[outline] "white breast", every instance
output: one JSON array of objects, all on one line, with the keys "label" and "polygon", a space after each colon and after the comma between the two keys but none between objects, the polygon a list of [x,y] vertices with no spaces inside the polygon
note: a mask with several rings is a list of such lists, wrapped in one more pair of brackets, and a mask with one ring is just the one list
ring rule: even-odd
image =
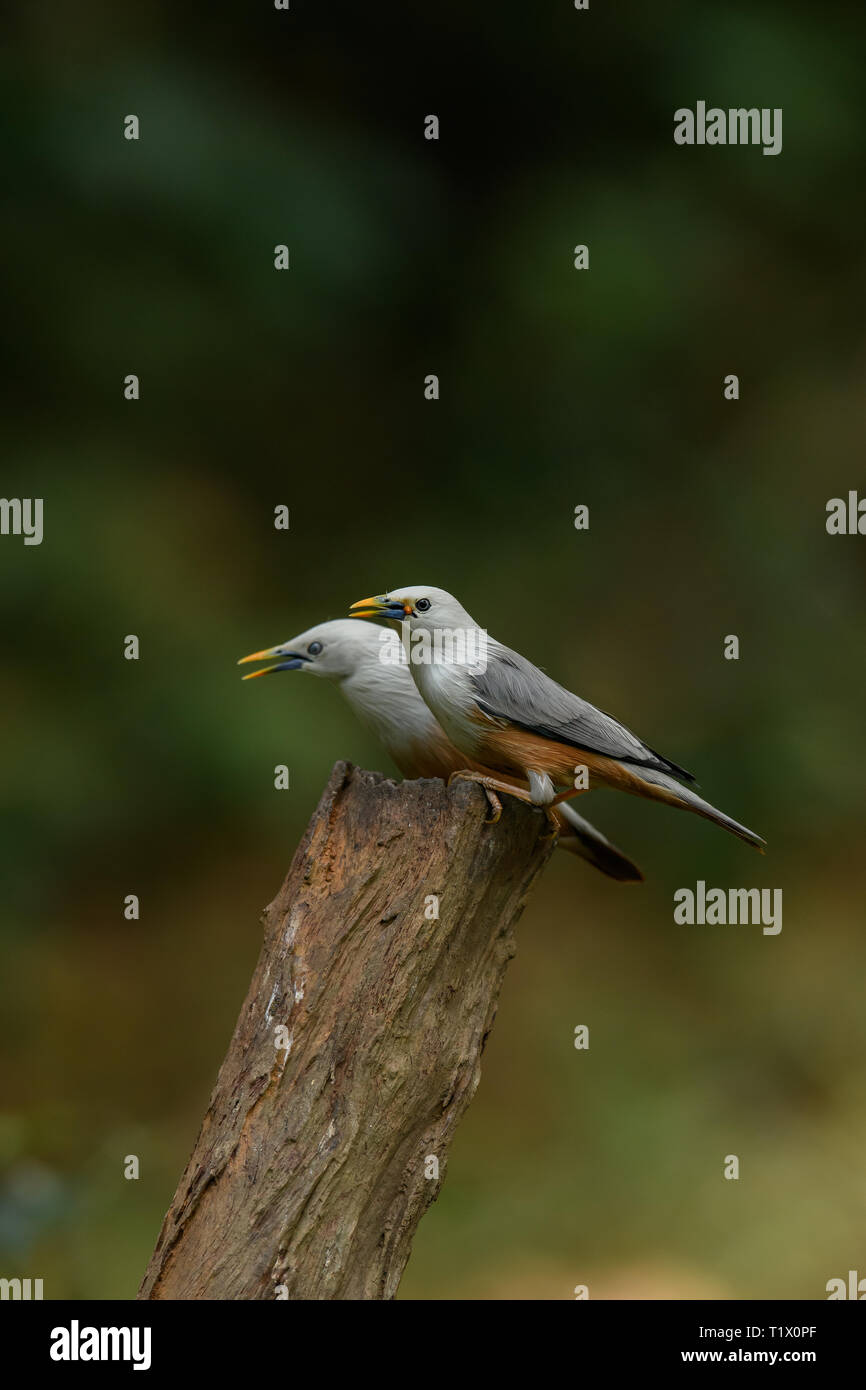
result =
[{"label": "white breast", "polygon": [[465,754],[472,757],[476,754],[480,740],[479,726],[472,713],[476,706],[469,673],[465,667],[452,663],[417,663],[412,662],[412,674],[422,697],[454,744]]}]

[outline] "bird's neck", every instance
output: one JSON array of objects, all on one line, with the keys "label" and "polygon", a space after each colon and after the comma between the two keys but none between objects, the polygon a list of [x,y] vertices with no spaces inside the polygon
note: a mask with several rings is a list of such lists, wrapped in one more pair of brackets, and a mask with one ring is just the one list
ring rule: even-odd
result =
[{"label": "bird's neck", "polygon": [[375,734],[398,764],[396,754],[408,744],[431,735],[436,726],[436,720],[421,698],[407,669],[403,667],[391,672],[385,681],[379,671],[358,671],[341,681],[341,690],[359,720]]}]

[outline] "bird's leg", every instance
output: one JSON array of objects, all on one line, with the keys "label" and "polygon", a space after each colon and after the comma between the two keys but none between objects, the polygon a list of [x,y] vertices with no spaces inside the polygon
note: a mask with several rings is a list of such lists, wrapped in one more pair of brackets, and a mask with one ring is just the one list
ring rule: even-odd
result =
[{"label": "bird's leg", "polygon": [[553,808],[555,804],[554,802],[539,809],[543,809],[548,822],[551,828],[547,833],[539,838],[543,840],[548,840],[556,838],[560,831],[560,825]]},{"label": "bird's leg", "polygon": [[532,798],[528,790],[485,774],[475,772],[467,769],[453,772],[448,778],[448,786],[456,778],[476,782],[485,789],[493,814],[485,823],[494,824],[500,819],[502,808],[497,792],[509,794],[526,803],[544,811],[553,828],[551,832],[540,838],[547,839],[553,838],[559,831],[559,824],[549,806],[539,806]]},{"label": "bird's leg", "polygon": [[559,832],[561,827],[555,813],[555,809],[559,804],[576,796],[588,789],[580,787],[578,788],[570,788],[554,796],[553,800],[544,807],[546,815],[552,827],[551,831],[541,838],[548,839],[554,838]]},{"label": "bird's leg", "polygon": [[516,796],[519,799],[532,805],[528,791],[488,775],[467,769],[452,772],[448,779],[448,786],[457,778],[474,782],[483,787],[493,814],[485,820],[487,824],[495,824],[500,818],[502,810],[502,805],[497,793],[501,792]]},{"label": "bird's leg", "polygon": [[561,803],[589,790],[583,786],[578,788],[570,788],[556,795],[550,804],[551,807],[555,807]]}]

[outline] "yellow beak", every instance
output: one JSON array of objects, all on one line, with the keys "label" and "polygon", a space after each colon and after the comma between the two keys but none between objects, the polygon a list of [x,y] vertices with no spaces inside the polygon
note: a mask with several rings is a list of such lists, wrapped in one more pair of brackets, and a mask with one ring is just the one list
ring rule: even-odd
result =
[{"label": "yellow beak", "polygon": [[401,621],[412,614],[413,610],[412,604],[401,599],[393,598],[383,595],[358,601],[352,605],[350,611],[351,615],[358,618],[377,617],[384,617],[394,620]]},{"label": "yellow beak", "polygon": [[246,680],[279,671],[299,669],[306,664],[308,659],[303,654],[291,650],[287,643],[256,652],[240,659],[237,664],[244,664],[255,661],[266,660],[276,657],[283,658],[278,663],[244,675],[241,679]]},{"label": "yellow beak", "polygon": [[281,648],[273,647],[269,649],[263,649],[239,659],[238,664],[244,664],[256,661],[269,659],[282,653]]}]

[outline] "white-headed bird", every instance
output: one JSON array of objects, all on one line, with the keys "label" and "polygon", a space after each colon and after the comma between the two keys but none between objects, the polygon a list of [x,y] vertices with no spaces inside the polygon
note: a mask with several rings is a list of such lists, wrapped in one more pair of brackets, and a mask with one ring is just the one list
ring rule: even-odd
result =
[{"label": "white-headed bird", "polygon": [[[491,769],[467,757],[452,743],[422,698],[411,676],[403,647],[395,631],[350,618],[322,623],[280,645],[248,655],[239,664],[263,660],[275,663],[245,675],[245,679],[287,670],[300,670],[335,681],[358,719],[376,735],[402,774],[407,778],[432,777],[447,779],[454,773],[465,769],[481,777],[493,775]],[[560,847],[582,857],[611,878],[626,882],[641,881],[643,876],[637,866],[569,806],[555,808]],[[496,818],[497,800],[492,790],[489,794]]]},{"label": "white-headed bird", "polygon": [[[412,586],[353,604],[355,616],[383,618],[408,625],[410,637],[410,670],[422,696],[446,734],[467,760],[463,774],[495,791],[505,791],[552,812],[563,801],[595,787],[606,786],[693,812],[714,822],[760,850],[766,841],[701,798],[688,784],[696,779],[677,764],[653,750],[621,723],[558,684],[524,657],[489,636],[449,592],[430,586]],[[517,777],[528,791],[501,779]],[[497,775],[477,772],[477,763]]]}]

